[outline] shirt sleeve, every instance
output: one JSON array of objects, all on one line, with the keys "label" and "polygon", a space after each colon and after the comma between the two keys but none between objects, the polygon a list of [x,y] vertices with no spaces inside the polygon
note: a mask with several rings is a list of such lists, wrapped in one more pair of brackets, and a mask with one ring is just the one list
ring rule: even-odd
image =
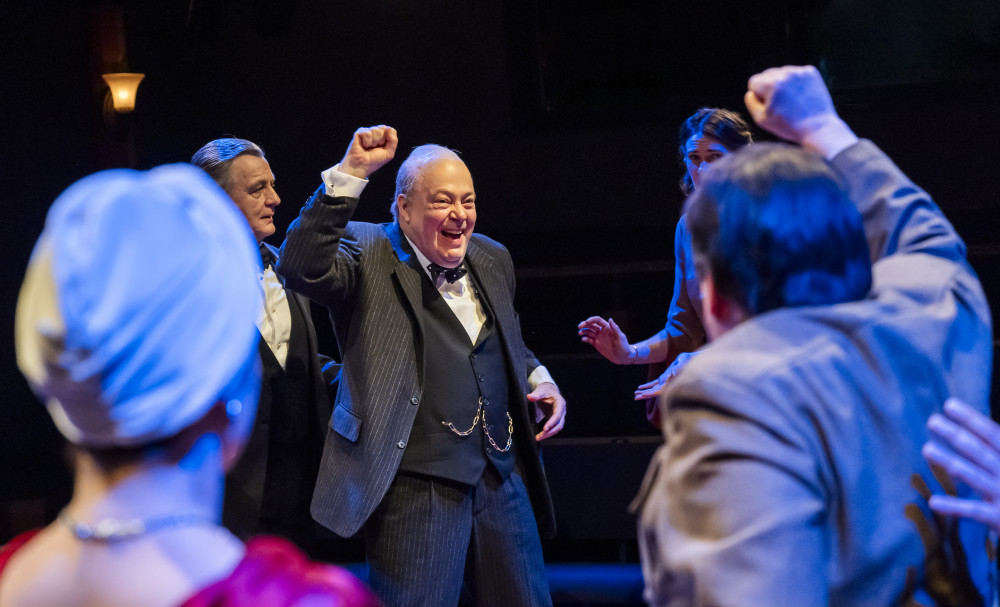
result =
[{"label": "shirt sleeve", "polygon": [[[694,268],[691,238],[686,226],[686,219],[682,216],[677,225],[674,241],[675,257],[675,271],[674,290],[668,313],[668,317],[665,327],[665,332],[670,345],[666,362],[668,366],[681,353],[694,351],[706,343],[706,336],[702,320],[701,297],[698,291]],[[693,293],[688,290],[692,285],[696,285]]]},{"label": "shirt sleeve", "polygon": [[555,384],[555,381],[547,370],[545,366],[540,365],[531,372],[528,378],[529,386],[533,390],[543,383],[551,383]]},{"label": "shirt sleeve", "polygon": [[355,177],[339,171],[339,163],[322,172],[321,175],[325,188],[325,193],[331,197],[342,197],[359,198],[366,185],[368,184],[368,180]]}]

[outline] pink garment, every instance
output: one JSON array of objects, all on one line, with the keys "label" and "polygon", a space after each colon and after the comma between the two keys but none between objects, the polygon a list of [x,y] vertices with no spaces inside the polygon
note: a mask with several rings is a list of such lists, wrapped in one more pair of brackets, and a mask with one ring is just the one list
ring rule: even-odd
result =
[{"label": "pink garment", "polygon": [[40,529],[36,529],[23,532],[12,539],[6,544],[0,547],[0,577],[2,577],[3,571],[6,565],[12,557],[15,552],[41,531]]},{"label": "pink garment", "polygon": [[289,541],[274,536],[262,536],[249,540],[245,557],[230,576],[204,589],[182,604],[181,607],[242,607],[263,606],[276,607],[299,605],[334,607],[377,607],[378,603],[373,593],[358,579],[342,568],[332,565],[312,562]]},{"label": "pink garment", "polygon": [[[245,556],[231,575],[203,589],[183,603],[180,607],[279,607],[305,605],[312,607],[378,607],[378,602],[373,593],[359,580],[347,571],[334,565],[312,562],[292,543],[279,537],[261,536],[248,541]],[[0,576],[13,554],[27,543],[40,530],[32,530],[19,535],[0,549]]]}]

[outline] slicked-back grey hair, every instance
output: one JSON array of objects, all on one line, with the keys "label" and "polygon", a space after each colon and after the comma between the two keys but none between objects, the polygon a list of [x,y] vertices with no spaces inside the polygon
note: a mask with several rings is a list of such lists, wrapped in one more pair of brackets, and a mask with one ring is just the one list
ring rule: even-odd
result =
[{"label": "slicked-back grey hair", "polygon": [[238,138],[220,138],[206,144],[196,152],[192,158],[191,163],[207,172],[219,186],[228,192],[232,184],[231,166],[235,158],[242,155],[248,155],[261,158],[265,158],[262,148],[253,142]]},{"label": "slicked-back grey hair", "polygon": [[407,158],[402,163],[397,173],[395,191],[390,209],[394,219],[398,224],[398,214],[397,201],[400,194],[407,197],[426,166],[440,160],[447,159],[461,160],[457,151],[446,147],[434,144],[424,144],[414,148]]}]

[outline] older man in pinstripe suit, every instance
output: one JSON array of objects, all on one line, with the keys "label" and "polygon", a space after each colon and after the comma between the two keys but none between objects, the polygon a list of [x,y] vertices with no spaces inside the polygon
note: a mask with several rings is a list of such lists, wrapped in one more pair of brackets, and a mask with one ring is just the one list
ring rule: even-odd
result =
[{"label": "older man in pinstripe suit", "polygon": [[343,373],[330,424],[311,511],[315,519],[343,537],[364,528],[372,585],[386,605],[456,605],[464,582],[478,605],[551,605],[538,536],[555,532],[552,506],[536,443],[562,430],[566,404],[550,376],[524,344],[515,310],[513,266],[508,251],[496,241],[473,233],[476,220],[475,192],[470,172],[454,151],[435,145],[417,146],[399,169],[392,211],[396,221],[379,225],[350,221],[367,176],[393,158],[397,142],[395,130],[382,126],[357,130],[342,162],[323,173],[323,183],[289,228],[278,266],[288,285],[328,307],[343,357]]}]

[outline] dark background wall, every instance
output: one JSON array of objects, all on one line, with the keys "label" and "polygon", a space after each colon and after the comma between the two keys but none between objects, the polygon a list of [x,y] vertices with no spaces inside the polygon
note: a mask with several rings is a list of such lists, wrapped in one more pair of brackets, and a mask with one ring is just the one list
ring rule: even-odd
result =
[{"label": "dark background wall", "polygon": [[[187,160],[205,141],[230,134],[258,141],[266,150],[282,196],[275,245],[326,167],[338,161],[354,128],[383,122],[398,128],[402,153],[420,143],[440,143],[461,150],[476,180],[480,215],[477,229],[508,244],[519,270],[518,304],[528,342],[554,373],[571,405],[564,437],[655,435],[630,393],[646,377],[642,368],[615,367],[578,342],[574,326],[590,314],[612,315],[635,341],[662,327],[672,288],[672,237],[681,202],[675,130],[682,119],[703,104],[741,109],[746,78],[763,68],[786,63],[814,63],[826,75],[841,113],[861,136],[872,138],[937,199],[962,232],[991,299],[997,300],[999,239],[995,236],[1000,178],[996,148],[1000,128],[1000,8],[994,0],[889,0],[870,4],[835,0],[665,3],[551,0],[368,0],[170,0],[153,2],[5,3],[0,18],[2,65],[0,175],[8,216],[0,224],[7,257],[2,278],[0,337],[0,502],[10,505],[0,521],[0,542],[20,522],[39,522],[69,489],[60,441],[14,365],[12,327],[18,285],[50,202],[69,184],[93,170],[131,164],[140,169]],[[109,67],[145,73],[135,113],[106,126],[100,111],[105,88],[98,74]],[[356,219],[386,222],[397,160],[374,175]],[[315,311],[327,352],[336,348],[322,314]]]}]

